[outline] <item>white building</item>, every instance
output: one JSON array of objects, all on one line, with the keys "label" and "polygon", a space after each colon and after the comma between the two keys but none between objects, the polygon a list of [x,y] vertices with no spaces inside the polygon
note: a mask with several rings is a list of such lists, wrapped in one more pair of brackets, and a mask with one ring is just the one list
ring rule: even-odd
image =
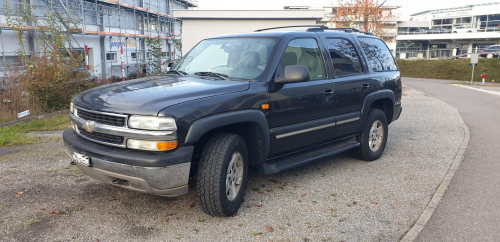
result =
[{"label": "white building", "polygon": [[[408,58],[448,58],[453,56],[453,48],[459,47],[458,55],[467,56],[467,53],[473,53],[477,50],[479,51],[487,46],[500,44],[500,2],[470,5],[461,7],[431,10],[421,12],[410,15],[412,21],[402,21],[398,22],[397,48],[395,53],[397,58],[405,59]],[[466,26],[468,28],[461,30],[456,27]]]},{"label": "white building", "polygon": [[[83,52],[86,45],[89,48],[89,65],[94,67],[95,75],[108,77],[113,76],[122,76],[121,69],[120,46],[124,49],[123,59],[126,75],[136,72],[147,71],[151,53],[146,44],[145,38],[161,39],[161,50],[166,56],[164,60],[177,58],[181,56],[181,50],[175,47],[175,40],[180,40],[182,21],[173,17],[173,9],[185,9],[198,6],[189,0],[28,0],[8,0],[9,8],[26,8],[28,4],[35,10],[35,14],[41,18],[47,12],[54,13],[63,21],[71,21],[75,20],[78,25],[79,33],[72,34],[69,42],[65,47],[73,51]],[[18,61],[16,52],[20,47],[18,39],[15,32],[11,30],[7,23],[4,8],[5,1],[0,1],[0,25],[2,32],[0,36],[1,47],[0,68],[6,63],[14,63]],[[22,42],[29,53],[39,53],[40,51],[35,40],[37,27],[26,23],[25,37]]]},{"label": "white building", "polygon": [[298,10],[290,9],[288,10],[174,10],[174,16],[182,20],[183,24],[182,52],[186,53],[199,42],[206,38],[218,35],[252,32],[259,29],[282,26],[311,25],[316,25],[324,17],[324,10]]}]

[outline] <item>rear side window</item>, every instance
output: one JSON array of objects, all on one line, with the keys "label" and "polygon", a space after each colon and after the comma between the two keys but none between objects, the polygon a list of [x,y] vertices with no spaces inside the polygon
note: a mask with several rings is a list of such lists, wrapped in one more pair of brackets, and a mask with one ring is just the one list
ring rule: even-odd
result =
[{"label": "rear side window", "polygon": [[357,52],[354,46],[349,40],[345,39],[335,39],[330,38],[326,39],[327,45],[332,62],[333,63],[334,73],[336,77],[355,74],[363,72],[363,69]]},{"label": "rear side window", "polygon": [[311,38],[301,38],[299,39],[294,39],[289,42],[287,47],[281,59],[280,64],[283,69],[287,66],[292,65],[302,65],[309,69],[310,75],[311,80],[316,79],[322,79],[326,77],[324,68],[324,64],[319,47],[315,39]]},{"label": "rear side window", "polygon": [[367,57],[368,61],[368,68],[374,71],[391,71],[398,70],[396,64],[392,55],[387,46],[382,40],[373,38],[357,38],[363,50]]}]

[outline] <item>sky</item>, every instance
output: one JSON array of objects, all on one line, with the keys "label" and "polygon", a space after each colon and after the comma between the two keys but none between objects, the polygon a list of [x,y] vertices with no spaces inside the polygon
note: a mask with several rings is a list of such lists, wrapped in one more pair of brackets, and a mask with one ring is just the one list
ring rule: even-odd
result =
[{"label": "sky", "polygon": [[[317,8],[322,9],[323,6],[334,5],[338,5],[338,0],[198,0],[198,9],[213,10],[276,10],[283,9],[283,6],[309,6],[312,8]],[[403,16],[407,16],[411,14],[427,10],[440,9],[444,8],[457,7],[474,4],[484,3],[499,2],[494,0],[445,0],[388,0],[387,4],[403,6],[397,11]]]}]

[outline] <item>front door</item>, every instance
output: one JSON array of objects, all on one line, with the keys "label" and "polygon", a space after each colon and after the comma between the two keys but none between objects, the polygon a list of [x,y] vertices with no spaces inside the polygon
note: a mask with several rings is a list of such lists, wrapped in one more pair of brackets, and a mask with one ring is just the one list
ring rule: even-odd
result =
[{"label": "front door", "polygon": [[334,109],[333,81],[327,77],[327,71],[324,63],[324,56],[318,45],[318,40],[314,37],[307,38],[298,38],[290,40],[285,50],[282,54],[280,64],[277,71],[283,71],[286,65],[302,65],[308,68],[310,75],[310,81],[298,83],[289,83],[278,86],[273,90],[269,91],[271,108],[270,119],[270,126],[272,134],[271,151],[271,156],[276,156],[292,152],[304,148],[322,143],[332,138],[335,124]]}]

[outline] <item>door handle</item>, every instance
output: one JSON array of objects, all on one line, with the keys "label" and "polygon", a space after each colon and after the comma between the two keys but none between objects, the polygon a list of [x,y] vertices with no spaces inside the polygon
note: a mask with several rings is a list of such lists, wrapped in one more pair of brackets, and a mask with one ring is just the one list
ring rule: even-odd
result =
[{"label": "door handle", "polygon": [[370,86],[371,85],[367,83],[363,83],[365,84],[362,84],[362,88],[363,90],[367,90]]},{"label": "door handle", "polygon": [[323,93],[325,98],[328,98],[333,96],[333,90],[331,89],[324,89]]}]

